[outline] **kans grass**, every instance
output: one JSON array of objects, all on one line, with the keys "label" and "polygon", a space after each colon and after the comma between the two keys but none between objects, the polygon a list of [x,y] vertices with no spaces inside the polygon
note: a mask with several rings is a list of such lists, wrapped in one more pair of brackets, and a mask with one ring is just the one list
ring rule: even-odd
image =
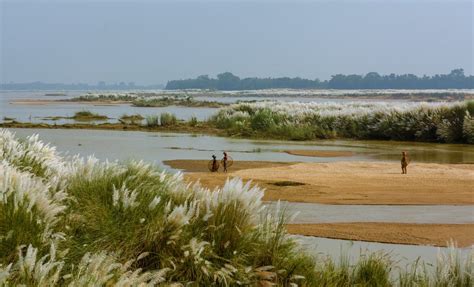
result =
[{"label": "kans grass", "polygon": [[237,179],[228,180],[222,188],[211,191],[197,184],[191,185],[185,183],[180,174],[170,174],[142,162],[101,162],[94,158],[62,157],[52,146],[42,143],[36,135],[20,141],[9,130],[0,130],[0,286],[154,286],[235,286],[240,285],[277,286],[472,286],[473,270],[472,255],[464,259],[454,247],[448,254],[440,254],[435,271],[428,271],[425,265],[416,263],[406,270],[397,269],[388,255],[368,254],[352,265],[347,259],[335,264],[331,259],[312,258],[286,233],[285,226],[287,218],[284,212],[269,213],[262,205],[263,190]]},{"label": "kans grass", "polygon": [[[138,121],[126,121],[120,118],[119,122],[130,126],[126,128],[147,129],[153,130],[157,127],[166,127],[171,129],[179,124],[183,127],[190,127],[195,132],[209,133],[211,131],[224,135],[248,138],[266,138],[290,140],[308,140],[337,138],[412,141],[452,143],[474,143],[474,101],[443,103],[382,102],[374,103],[312,103],[263,101],[252,103],[237,103],[221,109],[213,116],[209,120],[200,122],[194,117],[187,121],[179,121],[174,114],[168,113],[147,116],[143,125]],[[1,127],[36,127],[30,123],[2,122]],[[108,117],[93,114],[82,118],[86,119],[103,119]],[[121,127],[113,123],[102,127],[116,129]],[[81,115],[77,114],[71,118],[78,119]],[[41,124],[41,127],[48,127],[48,124]]]},{"label": "kans grass", "polygon": [[308,140],[326,138],[343,138],[418,141],[458,143],[474,143],[474,101],[446,103],[391,103],[387,102],[373,103],[334,103],[264,102],[235,104],[220,110],[211,120],[217,127],[226,130],[229,135],[248,137],[256,136],[295,140]]}]

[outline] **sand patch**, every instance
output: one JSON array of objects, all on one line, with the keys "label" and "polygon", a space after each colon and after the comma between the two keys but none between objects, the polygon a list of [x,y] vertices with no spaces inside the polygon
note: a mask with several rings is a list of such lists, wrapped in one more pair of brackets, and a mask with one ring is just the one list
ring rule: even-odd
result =
[{"label": "sand patch", "polygon": [[471,247],[474,243],[474,224],[415,224],[393,223],[333,223],[329,224],[291,224],[287,225],[288,232],[294,234],[339,239],[401,244],[422,245],[447,246],[448,241],[453,240],[457,243],[459,247]]},{"label": "sand patch", "polygon": [[321,150],[287,150],[284,152],[293,155],[301,156],[314,157],[350,157],[354,155],[354,153],[350,151],[341,151]]},{"label": "sand patch", "polygon": [[[474,165],[464,164],[441,164],[413,163],[408,166],[408,175],[401,175],[400,164],[396,162],[344,162],[322,163],[303,163],[293,164],[289,163],[249,162],[242,162],[241,166],[237,160],[229,170],[228,174],[207,172],[207,161],[188,161],[181,161],[179,167],[176,161],[165,162],[175,168],[183,168],[188,171],[195,171],[187,174],[186,178],[191,181],[200,180],[202,184],[211,188],[222,185],[228,177],[238,176],[246,180],[250,180],[266,189],[264,199],[269,201],[284,200],[292,202],[300,202],[334,204],[368,204],[391,205],[470,205],[474,204]],[[296,186],[278,186],[273,183],[280,181],[291,181],[305,184]]]},{"label": "sand patch", "polygon": [[[186,172],[202,172],[206,173],[209,172],[209,175],[218,176],[223,176],[228,175],[222,172],[214,173],[210,173],[208,169],[207,165],[210,160],[168,160],[163,162],[164,164],[176,169],[180,169]],[[256,161],[234,161],[233,165],[228,169],[233,172],[246,169],[263,168],[270,168],[275,167],[288,166],[295,163],[285,162],[278,162]],[[228,174],[231,175],[230,171]]]}]

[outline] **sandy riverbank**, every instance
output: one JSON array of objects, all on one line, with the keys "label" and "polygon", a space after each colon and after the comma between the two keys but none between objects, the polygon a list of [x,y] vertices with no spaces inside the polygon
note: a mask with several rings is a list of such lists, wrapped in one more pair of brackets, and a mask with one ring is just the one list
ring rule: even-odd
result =
[{"label": "sandy riverbank", "polygon": [[[370,204],[393,205],[469,205],[474,204],[474,165],[464,164],[436,164],[414,163],[409,166],[407,175],[400,174],[400,168],[398,162],[344,162],[322,163],[273,163],[265,162],[241,163],[235,162],[228,173],[211,173],[206,171],[208,161],[191,160],[165,161],[168,166],[193,172],[186,174],[187,179],[191,181],[199,180],[204,185],[212,188],[223,184],[227,177],[237,176],[247,180],[251,180],[266,189],[264,199],[269,201],[282,200],[293,202],[301,202],[335,204]],[[299,185],[278,185],[282,182],[294,182]]]},{"label": "sandy riverbank", "polygon": [[417,224],[395,223],[332,223],[328,224],[291,224],[287,225],[288,232],[294,234],[329,238],[351,240],[375,242],[417,245],[428,245],[444,247],[452,240],[460,247],[471,247],[474,243],[474,224]]}]

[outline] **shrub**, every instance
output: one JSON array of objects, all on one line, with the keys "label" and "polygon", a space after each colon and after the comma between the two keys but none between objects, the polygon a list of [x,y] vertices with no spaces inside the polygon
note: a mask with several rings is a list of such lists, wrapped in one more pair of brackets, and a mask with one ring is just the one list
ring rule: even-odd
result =
[{"label": "shrub", "polygon": [[197,118],[196,116],[192,116],[190,120],[189,121],[190,126],[194,127],[197,126],[198,122]]},{"label": "shrub", "polygon": [[177,119],[175,115],[170,113],[162,113],[160,116],[160,122],[161,126],[172,126],[177,124]]},{"label": "shrub", "polygon": [[146,117],[146,126],[149,127],[157,127],[159,124],[159,120],[158,116],[152,115],[150,115]]}]

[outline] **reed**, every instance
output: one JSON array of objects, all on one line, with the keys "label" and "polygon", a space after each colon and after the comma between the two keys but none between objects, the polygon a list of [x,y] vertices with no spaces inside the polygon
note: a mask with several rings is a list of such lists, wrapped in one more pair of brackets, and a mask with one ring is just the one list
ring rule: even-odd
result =
[{"label": "reed", "polygon": [[371,103],[306,103],[264,102],[235,104],[220,110],[210,121],[220,129],[226,130],[229,135],[268,137],[295,140],[306,140],[326,138],[346,138],[418,141],[426,141],[456,143],[474,143],[474,121],[472,117],[474,113],[474,101],[467,102],[445,103],[391,103],[387,102]]}]

